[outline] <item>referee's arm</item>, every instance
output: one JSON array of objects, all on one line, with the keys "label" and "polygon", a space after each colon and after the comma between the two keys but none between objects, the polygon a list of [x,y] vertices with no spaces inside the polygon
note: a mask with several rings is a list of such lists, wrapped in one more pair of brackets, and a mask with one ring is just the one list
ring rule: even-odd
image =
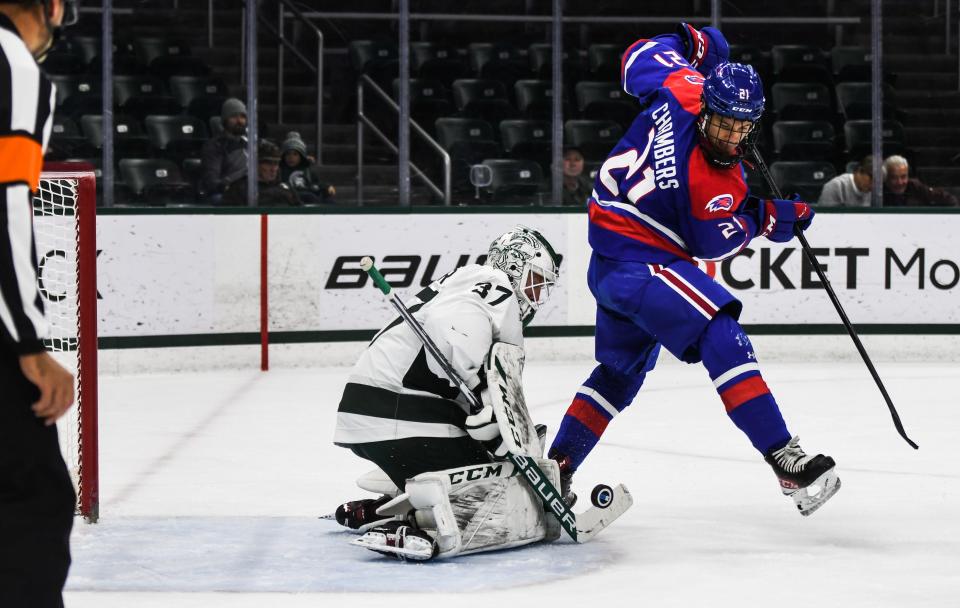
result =
[{"label": "referee's arm", "polygon": [[68,409],[73,400],[73,377],[45,352],[42,340],[48,335],[49,326],[38,284],[36,246],[33,229],[32,194],[38,188],[45,144],[51,130],[54,89],[20,39],[4,27],[0,32],[0,92],[8,97],[0,100],[0,340],[3,350],[16,354],[21,373],[40,391],[40,397],[32,406],[36,415],[51,424]]}]

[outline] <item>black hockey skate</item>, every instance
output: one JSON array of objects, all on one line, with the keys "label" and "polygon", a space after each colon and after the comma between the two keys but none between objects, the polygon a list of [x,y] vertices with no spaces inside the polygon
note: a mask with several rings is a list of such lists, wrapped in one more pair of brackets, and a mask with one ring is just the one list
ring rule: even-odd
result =
[{"label": "black hockey skate", "polygon": [[802,515],[807,516],[816,511],[840,489],[841,483],[834,470],[835,462],[831,457],[820,454],[813,456],[806,455],[799,445],[799,437],[794,437],[785,446],[766,455],[765,460],[773,469],[779,481],[783,494],[791,498]]},{"label": "black hockey skate", "polygon": [[423,530],[403,521],[391,521],[373,528],[351,543],[400,560],[424,561],[431,559],[439,553],[439,546],[432,536]]},{"label": "black hockey skate", "polygon": [[377,509],[391,500],[391,496],[385,495],[375,499],[365,499],[346,502],[337,507],[334,516],[337,522],[342,525],[351,529],[357,530],[365,526],[390,519],[390,517],[381,516],[376,513]]}]

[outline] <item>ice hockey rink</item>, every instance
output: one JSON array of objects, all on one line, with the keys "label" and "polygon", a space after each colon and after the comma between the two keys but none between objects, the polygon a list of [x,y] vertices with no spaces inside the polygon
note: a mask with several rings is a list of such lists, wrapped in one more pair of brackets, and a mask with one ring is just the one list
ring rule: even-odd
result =
[{"label": "ice hockey rink", "polygon": [[[626,483],[636,500],[633,508],[591,542],[579,546],[568,541],[421,564],[395,562],[347,543],[354,536],[331,521],[317,519],[343,501],[366,496],[353,482],[371,466],[331,443],[337,403],[349,366],[309,366],[302,354],[286,354],[301,366],[284,366],[282,349],[276,350],[274,369],[214,369],[226,361],[218,348],[145,354],[144,358],[170,358],[169,371],[147,373],[105,352],[100,394],[101,521],[93,526],[77,520],[72,539],[74,560],[64,597],[68,607],[424,606],[513,604],[751,607],[796,604],[848,608],[960,606],[960,473],[957,469],[959,374],[956,338],[864,337],[911,437],[921,446],[915,452],[896,433],[882,398],[846,335],[819,338],[761,337],[754,339],[765,376],[790,426],[808,452],[826,452],[836,459],[843,486],[835,498],[813,516],[803,519],[780,493],[772,472],[728,419],[703,369],[663,357],[634,404],[610,425],[599,446],[576,475],[575,487],[583,497],[595,483]],[[576,388],[593,367],[585,340],[557,339],[548,350],[531,341],[525,385],[533,419],[549,425],[551,438]]]}]

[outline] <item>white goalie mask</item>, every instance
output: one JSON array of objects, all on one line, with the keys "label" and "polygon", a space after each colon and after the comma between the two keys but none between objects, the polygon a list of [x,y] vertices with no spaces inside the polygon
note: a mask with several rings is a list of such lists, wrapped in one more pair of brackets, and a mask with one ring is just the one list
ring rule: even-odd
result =
[{"label": "white goalie mask", "polygon": [[557,253],[547,241],[538,231],[519,225],[495,239],[489,248],[486,265],[502,270],[508,275],[519,304],[521,319],[524,325],[530,323],[541,304],[546,302],[558,278],[562,256]]}]

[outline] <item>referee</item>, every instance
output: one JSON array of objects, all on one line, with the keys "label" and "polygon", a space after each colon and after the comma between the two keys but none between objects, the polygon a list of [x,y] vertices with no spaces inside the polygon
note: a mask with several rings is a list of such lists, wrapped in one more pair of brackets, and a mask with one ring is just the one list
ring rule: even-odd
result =
[{"label": "referee", "polygon": [[44,152],[52,127],[54,88],[37,65],[54,44],[62,27],[76,22],[77,8],[75,0],[0,0],[0,605],[4,608],[32,608],[63,607],[62,592],[70,563],[69,539],[74,517],[75,495],[70,477],[60,452],[55,421],[66,412],[74,400],[73,377],[44,350],[42,341],[49,329],[37,280],[37,260],[32,221],[32,194],[38,187]]}]

